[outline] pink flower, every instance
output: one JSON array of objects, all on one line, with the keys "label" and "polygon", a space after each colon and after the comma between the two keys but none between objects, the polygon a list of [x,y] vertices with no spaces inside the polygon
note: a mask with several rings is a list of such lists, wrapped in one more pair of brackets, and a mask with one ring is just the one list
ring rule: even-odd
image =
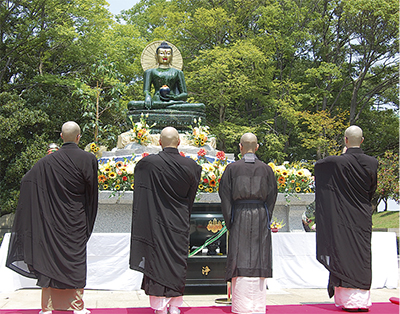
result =
[{"label": "pink flower", "polygon": [[198,156],[201,157],[205,156],[207,152],[205,149],[201,148],[197,153]]},{"label": "pink flower", "polygon": [[184,157],[185,157],[184,151],[183,153],[181,150],[180,155]]},{"label": "pink flower", "polygon": [[149,156],[149,153],[145,152],[143,153],[142,154],[142,158],[147,157],[145,156]]}]

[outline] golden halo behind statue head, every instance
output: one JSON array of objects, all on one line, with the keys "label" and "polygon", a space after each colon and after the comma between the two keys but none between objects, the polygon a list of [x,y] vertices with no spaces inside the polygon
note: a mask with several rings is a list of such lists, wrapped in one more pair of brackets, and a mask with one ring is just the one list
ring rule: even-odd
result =
[{"label": "golden halo behind statue head", "polygon": [[171,45],[173,52],[172,61],[169,66],[182,71],[183,65],[183,61],[182,56],[180,52],[177,47],[166,41],[159,41],[155,41],[147,45],[144,49],[141,56],[141,64],[144,71],[149,70],[147,69],[157,68],[159,64],[158,63],[156,57],[156,51],[162,42],[166,42],[170,47]]}]

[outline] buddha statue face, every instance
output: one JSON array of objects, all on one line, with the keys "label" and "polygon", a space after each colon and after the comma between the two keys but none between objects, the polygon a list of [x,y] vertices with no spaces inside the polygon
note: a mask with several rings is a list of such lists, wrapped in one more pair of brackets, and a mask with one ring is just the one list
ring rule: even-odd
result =
[{"label": "buddha statue face", "polygon": [[159,65],[163,65],[167,66],[171,63],[172,59],[172,49],[170,48],[159,48],[157,52],[157,61]]}]

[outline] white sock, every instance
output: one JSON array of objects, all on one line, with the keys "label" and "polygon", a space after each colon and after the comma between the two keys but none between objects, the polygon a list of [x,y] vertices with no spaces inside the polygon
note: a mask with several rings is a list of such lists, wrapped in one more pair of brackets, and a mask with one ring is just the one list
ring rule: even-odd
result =
[{"label": "white sock", "polygon": [[174,306],[170,306],[169,309],[169,314],[180,314],[180,311],[178,307]]}]

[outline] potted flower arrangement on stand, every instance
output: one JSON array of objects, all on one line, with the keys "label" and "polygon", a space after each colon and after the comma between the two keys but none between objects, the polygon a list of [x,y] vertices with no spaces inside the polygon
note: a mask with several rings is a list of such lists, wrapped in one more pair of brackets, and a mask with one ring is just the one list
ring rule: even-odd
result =
[{"label": "potted flower arrangement on stand", "polygon": [[279,230],[280,229],[286,225],[286,224],[283,223],[283,220],[282,220],[278,222],[276,218],[273,218],[273,219],[270,224],[271,231],[274,233],[278,232]]}]

